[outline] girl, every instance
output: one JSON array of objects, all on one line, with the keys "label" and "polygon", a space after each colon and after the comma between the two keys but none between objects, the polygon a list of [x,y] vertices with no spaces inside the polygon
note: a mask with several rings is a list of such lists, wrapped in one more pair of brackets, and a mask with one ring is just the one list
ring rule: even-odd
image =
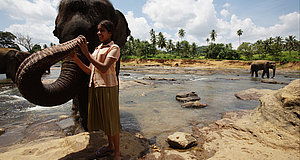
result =
[{"label": "girl", "polygon": [[87,66],[74,54],[71,57],[75,62],[86,74],[90,75],[89,89],[88,94],[88,127],[89,131],[99,130],[100,129],[104,131],[108,138],[109,143],[108,147],[101,148],[100,150],[96,151],[96,155],[99,156],[106,155],[115,152],[114,160],[120,159],[120,151],[119,147],[120,139],[119,132],[120,134],[121,128],[119,110],[119,101],[118,82],[115,69],[115,65],[119,58],[120,54],[120,50],[118,46],[111,39],[113,33],[114,27],[113,22],[106,20],[100,22],[97,28],[98,30],[97,34],[99,39],[102,43],[96,48],[92,55],[89,53],[87,45],[86,39],[80,39],[78,42],[80,48],[83,53],[91,63],[89,67]]}]

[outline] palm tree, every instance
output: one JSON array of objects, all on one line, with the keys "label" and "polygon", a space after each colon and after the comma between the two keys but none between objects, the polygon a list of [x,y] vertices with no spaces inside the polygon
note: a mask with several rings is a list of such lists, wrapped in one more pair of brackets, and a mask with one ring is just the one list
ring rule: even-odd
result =
[{"label": "palm tree", "polygon": [[186,31],[185,33],[184,29],[180,29],[178,32],[178,34],[182,42],[182,39],[185,35]]},{"label": "palm tree", "polygon": [[167,44],[166,47],[167,51],[172,51],[174,49],[174,45],[172,41],[172,39],[169,39]]},{"label": "palm tree", "polygon": [[296,45],[296,41],[295,36],[291,35],[286,38],[285,39],[286,43],[286,47],[289,52],[289,53],[291,57],[291,51],[294,50],[294,49]]},{"label": "palm tree", "polygon": [[150,32],[150,36],[151,36],[150,40],[155,47],[156,43],[156,37],[154,29],[151,29]]},{"label": "palm tree", "polygon": [[213,29],[210,34],[211,40],[211,41],[215,41],[215,40],[217,36],[216,31]]},{"label": "palm tree", "polygon": [[208,38],[206,39],[207,45],[209,43],[210,39]]},{"label": "palm tree", "polygon": [[239,46],[240,44],[240,36],[241,36],[243,32],[240,28],[237,32],[237,34],[239,37]]},{"label": "palm tree", "polygon": [[166,47],[166,40],[164,36],[160,31],[158,36],[158,40],[157,44],[158,42],[158,47],[162,49],[165,47]]}]

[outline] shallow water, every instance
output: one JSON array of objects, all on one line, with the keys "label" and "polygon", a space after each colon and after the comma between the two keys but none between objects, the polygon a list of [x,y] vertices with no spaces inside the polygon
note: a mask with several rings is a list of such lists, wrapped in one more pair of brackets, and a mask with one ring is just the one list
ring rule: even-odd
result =
[{"label": "shallow water", "polygon": [[[125,80],[142,79],[150,76],[154,78],[175,78],[177,81],[150,81],[152,85],[136,86],[126,88],[120,91],[120,113],[122,128],[133,132],[137,131],[142,133],[145,137],[155,142],[159,145],[164,146],[166,137],[176,131],[183,131],[190,132],[191,123],[196,122],[200,127],[221,118],[221,113],[234,110],[251,109],[255,108],[260,103],[257,101],[245,101],[237,99],[233,93],[251,88],[266,89],[279,89],[286,85],[261,83],[259,79],[253,79],[243,71],[239,74],[230,75],[216,74],[208,75],[182,74],[163,74],[145,73],[142,71],[136,72],[140,67],[133,67],[133,69],[127,70],[121,70],[120,79]],[[6,146],[10,145],[23,138],[25,128],[32,124],[57,118],[62,115],[72,115],[71,101],[61,105],[53,107],[43,107],[32,104],[22,97],[15,85],[7,81],[4,74],[0,74],[0,128],[4,128],[6,132],[0,136],[0,147]],[[181,108],[181,103],[176,101],[175,97],[178,92],[195,91],[201,99],[200,102],[208,104],[206,108],[196,109]],[[43,76],[43,79],[54,79],[58,77],[60,70],[55,68],[51,68],[51,74]],[[278,74],[275,79],[281,81],[289,82],[296,78],[287,78],[282,74]],[[165,68],[155,67],[154,69],[160,70]]]}]

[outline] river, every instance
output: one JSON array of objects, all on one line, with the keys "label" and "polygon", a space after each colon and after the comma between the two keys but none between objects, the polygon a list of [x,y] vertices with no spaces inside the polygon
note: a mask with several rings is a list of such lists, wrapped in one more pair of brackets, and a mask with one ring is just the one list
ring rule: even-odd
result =
[{"label": "river", "polygon": [[[147,77],[158,78],[174,78],[176,81],[156,80],[143,80],[152,84],[148,85],[139,85],[126,88],[120,90],[120,112],[121,122],[123,129],[133,132],[140,132],[148,139],[150,139],[159,145],[165,145],[165,141],[166,137],[176,131],[191,132],[191,125],[195,125],[203,126],[221,118],[221,113],[229,111],[249,109],[253,109],[258,106],[259,101],[245,101],[235,98],[234,93],[251,88],[264,89],[279,89],[286,85],[280,84],[273,84],[261,83],[259,78],[251,78],[249,72],[245,70],[236,70],[231,74],[219,72],[211,74],[195,74],[190,70],[197,70],[197,68],[192,68],[178,73],[171,67],[169,68],[157,66],[141,67],[126,67],[122,66],[120,74],[120,80],[126,81],[135,80],[142,80]],[[11,83],[11,81],[6,79],[4,74],[0,74],[0,128],[5,129],[5,133],[0,136],[0,147],[8,146],[20,141],[24,136],[25,129],[30,125],[47,121],[57,119],[61,116],[72,116],[71,101],[61,105],[53,107],[46,107],[38,106],[29,102],[21,96],[15,84]],[[201,99],[200,102],[208,105],[207,107],[199,109],[182,108],[181,103],[175,100],[175,97],[178,92],[195,91]],[[280,81],[289,82],[297,78],[297,76],[287,76],[284,71],[277,74],[275,79]],[[58,77],[60,69],[52,66],[50,75],[44,75],[43,79],[54,79]]]}]

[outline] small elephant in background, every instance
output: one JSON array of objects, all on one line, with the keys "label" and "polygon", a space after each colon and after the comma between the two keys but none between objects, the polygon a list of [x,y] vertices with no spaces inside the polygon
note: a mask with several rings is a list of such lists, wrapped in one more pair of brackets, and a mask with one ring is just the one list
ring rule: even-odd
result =
[{"label": "small elephant in background", "polygon": [[276,63],[271,61],[262,60],[258,60],[251,63],[251,76],[252,78],[254,73],[255,73],[255,77],[258,77],[258,72],[259,70],[263,70],[262,77],[263,79],[264,77],[264,75],[267,74],[267,78],[269,78],[269,69],[273,69],[273,76],[270,78],[274,78],[275,77]]},{"label": "small elephant in background", "polygon": [[10,78],[11,80],[15,82],[16,80],[15,76],[18,69],[18,68],[25,58],[29,57],[30,53],[29,52],[25,52],[19,51],[15,49],[9,48],[0,48],[0,74],[6,74],[6,78]]}]

